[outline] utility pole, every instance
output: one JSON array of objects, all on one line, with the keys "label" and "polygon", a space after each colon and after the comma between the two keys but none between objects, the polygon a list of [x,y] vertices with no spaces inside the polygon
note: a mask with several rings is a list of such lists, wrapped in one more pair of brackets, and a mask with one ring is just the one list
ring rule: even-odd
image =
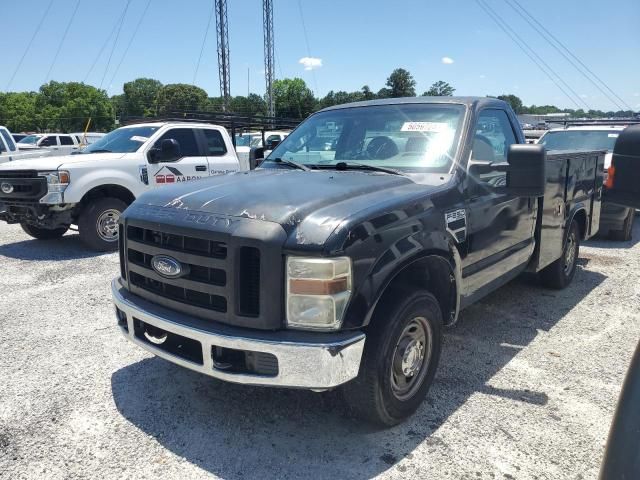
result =
[{"label": "utility pole", "polygon": [[229,51],[228,26],[227,15],[227,0],[215,0],[217,43],[218,64],[219,68],[220,91],[223,98],[224,111],[228,111],[230,100],[230,74]]},{"label": "utility pole", "polygon": [[273,94],[274,68],[274,46],[273,11],[273,5],[272,0],[263,0],[264,45],[265,70],[266,90],[266,97],[268,116],[275,117],[275,102]]}]

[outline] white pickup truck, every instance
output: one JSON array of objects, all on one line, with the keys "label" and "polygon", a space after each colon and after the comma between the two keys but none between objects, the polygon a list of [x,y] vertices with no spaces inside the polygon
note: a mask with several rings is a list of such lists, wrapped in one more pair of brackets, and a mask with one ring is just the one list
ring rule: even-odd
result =
[{"label": "white pickup truck", "polygon": [[53,152],[46,150],[40,149],[28,151],[20,151],[13,137],[7,128],[3,126],[0,126],[0,164],[17,160],[40,157],[49,155]]},{"label": "white pickup truck", "polygon": [[134,199],[147,190],[163,185],[195,181],[204,177],[249,169],[249,162],[238,159],[230,137],[225,128],[209,124],[169,122],[165,123],[149,123],[123,127],[113,131],[75,155],[57,156],[0,164],[0,219],[8,223],[19,223],[27,234],[38,239],[50,239],[60,237],[73,225],[77,225],[81,239],[89,248],[100,251],[116,250],[117,246],[119,216]]}]

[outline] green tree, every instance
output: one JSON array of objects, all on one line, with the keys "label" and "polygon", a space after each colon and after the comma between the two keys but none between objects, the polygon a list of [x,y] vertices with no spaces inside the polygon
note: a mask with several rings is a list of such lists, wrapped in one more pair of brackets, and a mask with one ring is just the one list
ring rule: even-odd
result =
[{"label": "green tree", "polygon": [[158,98],[163,86],[161,82],[157,80],[149,78],[138,78],[123,85],[124,92],[121,107],[124,108],[123,114],[131,116],[143,116],[147,117],[156,115]]},{"label": "green tree", "polygon": [[368,85],[364,85],[361,89],[363,100],[371,100],[376,98],[376,94],[375,93],[371,91],[370,87]]},{"label": "green tree", "polygon": [[[266,101],[260,96],[252,92],[248,97],[240,96],[233,97],[230,102],[230,108],[231,112],[244,115],[266,115],[267,108]],[[222,102],[220,98],[220,108]]]},{"label": "green tree", "polygon": [[497,98],[506,102],[510,104],[511,108],[515,111],[516,114],[524,113],[523,110],[523,104],[521,99],[515,95],[511,94],[504,94],[497,97]]},{"label": "green tree", "polygon": [[40,87],[39,94],[36,99],[36,107],[37,111],[36,120],[40,129],[68,131],[74,131],[82,130],[86,127],[87,121],[91,118],[90,129],[101,131],[113,129],[114,112],[112,103],[105,91],[83,83],[73,82],[60,82],[52,81]]},{"label": "green tree", "polygon": [[11,132],[29,131],[33,131],[37,129],[38,125],[36,114],[36,102],[38,95],[36,92],[10,92],[8,93],[0,93],[0,124],[6,126]]},{"label": "green tree", "polygon": [[421,96],[452,96],[455,91],[455,89],[447,82],[439,80],[431,85],[431,87]]},{"label": "green tree", "polygon": [[275,80],[273,84],[273,90],[275,102],[276,116],[281,117],[304,118],[317,109],[317,102],[312,91],[307,86],[303,79],[297,78],[287,79]]},{"label": "green tree", "polygon": [[390,91],[390,97],[412,97],[416,96],[415,88],[416,82],[408,71],[401,68],[396,68],[387,79],[386,84]]},{"label": "green tree", "polygon": [[187,84],[170,84],[162,87],[158,96],[158,113],[161,115],[167,115],[172,112],[195,111],[200,111],[205,109],[208,104],[208,94],[201,88]]}]

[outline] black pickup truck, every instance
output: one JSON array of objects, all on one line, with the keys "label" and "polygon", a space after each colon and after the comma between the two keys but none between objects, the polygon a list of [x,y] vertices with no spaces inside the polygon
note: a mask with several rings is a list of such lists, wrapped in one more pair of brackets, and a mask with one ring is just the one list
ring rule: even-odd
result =
[{"label": "black pickup truck", "polygon": [[[542,145],[527,145],[514,113],[505,102],[490,98],[424,97],[354,103],[325,109],[309,117],[272,152],[259,169],[151,191],[134,202],[120,219],[121,276],[111,283],[118,324],[127,339],[163,358],[196,371],[231,382],[322,391],[339,387],[358,415],[386,426],[400,422],[418,408],[435,376],[441,350],[443,327],[455,324],[462,309],[524,272],[538,273],[542,283],[552,288],[565,288],[575,275],[580,242],[597,233],[603,190],[604,151],[547,155]],[[619,137],[626,150],[612,163],[618,170],[609,174],[609,190],[619,204],[633,204],[638,200],[637,183],[627,181],[640,149],[640,130]],[[626,183],[616,191],[616,179]]]}]

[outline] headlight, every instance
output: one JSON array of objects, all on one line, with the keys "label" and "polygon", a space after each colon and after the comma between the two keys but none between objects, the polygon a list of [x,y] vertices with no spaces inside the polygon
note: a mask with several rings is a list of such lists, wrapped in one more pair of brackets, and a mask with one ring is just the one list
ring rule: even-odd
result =
[{"label": "headlight", "polygon": [[49,204],[55,204],[64,203],[63,198],[63,194],[70,182],[70,176],[68,171],[60,170],[61,171],[45,172],[39,173],[39,176],[45,177],[47,181],[47,194],[40,199],[40,203]]},{"label": "headlight", "polygon": [[352,284],[351,260],[347,257],[329,258],[312,258],[289,256],[287,260],[286,292],[287,326],[292,328],[326,330],[334,330],[340,328],[345,310],[351,294]]}]

